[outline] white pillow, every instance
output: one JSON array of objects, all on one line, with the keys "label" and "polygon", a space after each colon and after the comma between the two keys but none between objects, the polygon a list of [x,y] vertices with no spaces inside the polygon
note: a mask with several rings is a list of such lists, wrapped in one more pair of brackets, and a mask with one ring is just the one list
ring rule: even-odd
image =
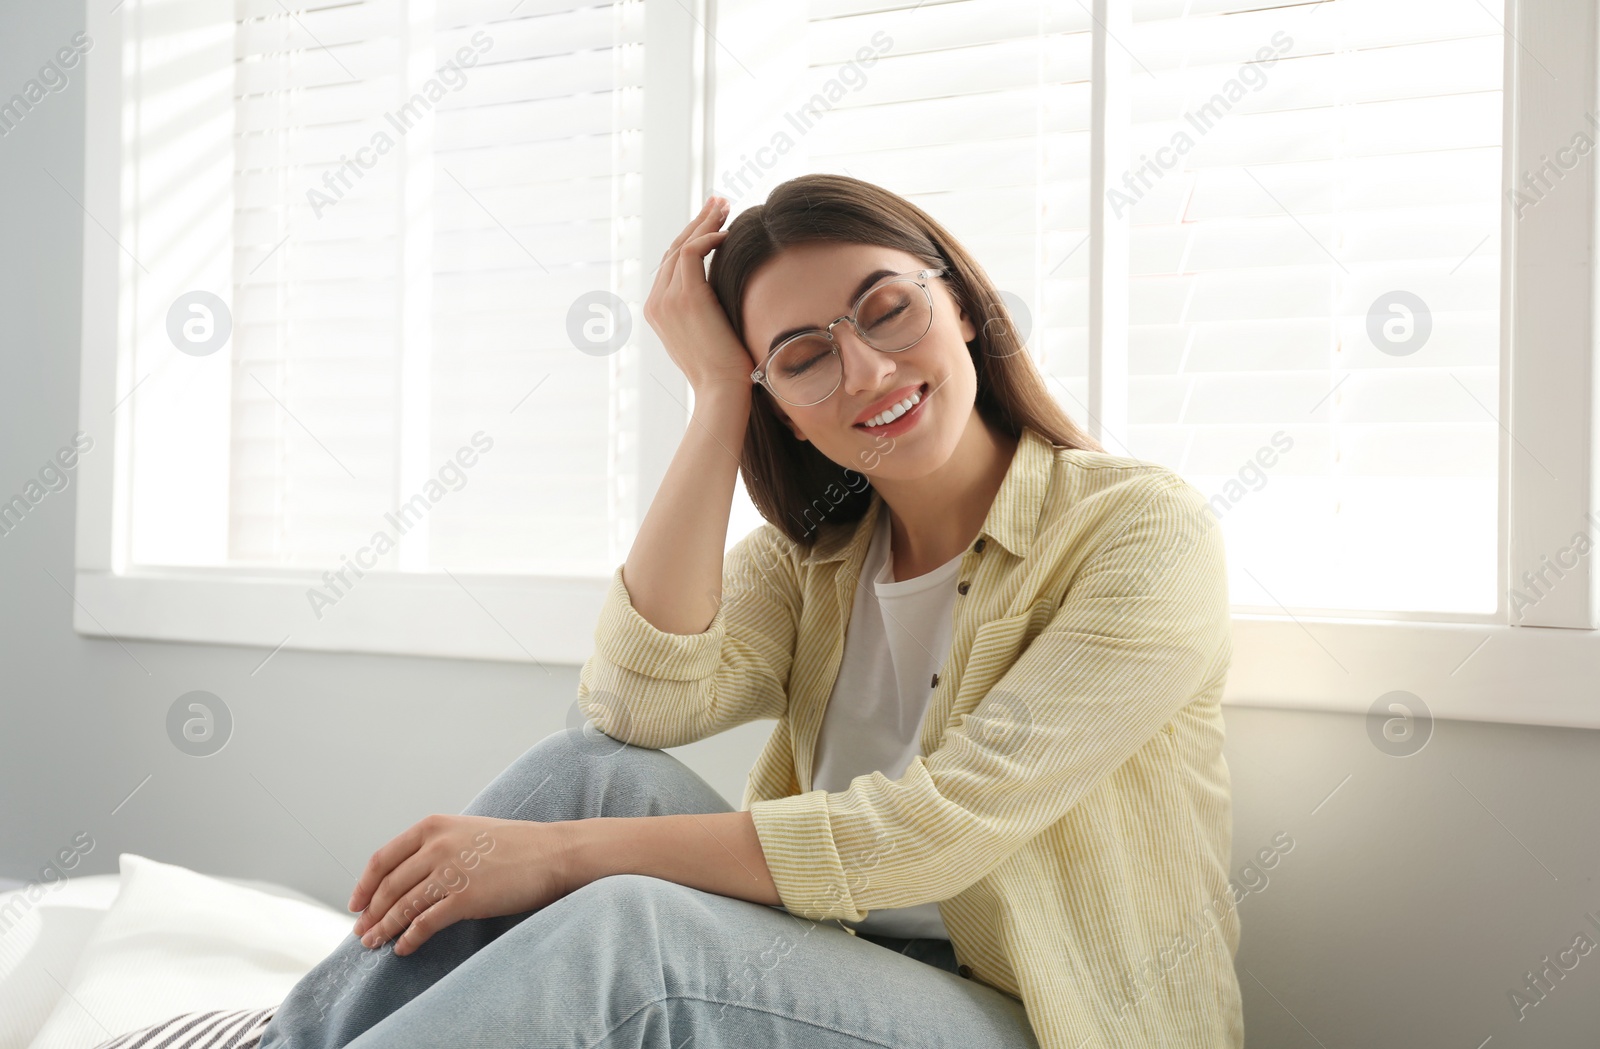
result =
[{"label": "white pillow", "polygon": [[356,917],[326,906],[271,894],[130,853],[121,853],[119,893],[84,948],[71,975],[55,973],[68,987],[27,1049],[85,1049],[110,1038],[189,1011],[263,1008],[279,1004],[310,969],[330,954],[349,933]]},{"label": "white pillow", "polygon": [[[55,973],[64,982],[73,970],[87,942],[116,898],[120,885],[119,873],[80,876],[53,882],[38,881],[0,894],[0,1049],[26,1049],[63,995],[63,986],[50,976]],[[320,908],[321,902],[276,882],[223,876],[222,881],[305,902]]]},{"label": "white pillow", "polygon": [[26,1049],[62,996],[62,986],[49,977],[53,972],[64,982],[72,971],[81,952],[116,897],[120,881],[119,874],[98,874],[38,883],[0,895],[0,1049]]}]

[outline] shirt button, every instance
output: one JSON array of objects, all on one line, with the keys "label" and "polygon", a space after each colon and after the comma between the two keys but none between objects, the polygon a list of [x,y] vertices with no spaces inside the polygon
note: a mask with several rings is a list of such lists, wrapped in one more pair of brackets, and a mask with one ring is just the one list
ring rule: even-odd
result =
[{"label": "shirt button", "polygon": [[987,541],[983,538],[979,538],[976,542],[974,549],[977,552],[981,553],[984,549]]},{"label": "shirt button", "polygon": [[968,592],[970,584],[966,580],[959,583],[957,590],[960,594],[964,595]]},{"label": "shirt button", "polygon": [[937,687],[939,680],[939,676],[936,672],[932,676],[931,684],[930,687]]},{"label": "shirt button", "polygon": [[970,978],[971,970],[969,966],[965,964],[960,964],[957,971],[962,978]]}]

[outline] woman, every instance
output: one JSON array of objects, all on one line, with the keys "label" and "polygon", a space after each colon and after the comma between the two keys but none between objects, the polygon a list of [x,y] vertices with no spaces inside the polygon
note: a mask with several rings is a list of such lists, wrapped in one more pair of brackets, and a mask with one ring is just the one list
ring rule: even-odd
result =
[{"label": "woman", "polygon": [[[1166,467],[1102,451],[1053,402],[983,270],[932,217],[900,197],[857,179],[817,174],[786,182],[722,231],[728,205],[713,197],[666,251],[644,313],[695,392],[694,416],[624,564],[614,573],[578,694],[600,734],[561,732],[532,747],[457,817],[430,816],[375,853],[352,895],[357,935],[301,980],[267,1029],[261,1047],[618,1046],[1242,1046],[1239,988],[1231,965],[1240,932],[1228,881],[1231,815],[1220,698],[1231,652],[1223,541],[1203,496]],[[736,811],[664,749],[764,717],[778,720]],[[737,469],[766,522],[723,553]]]}]

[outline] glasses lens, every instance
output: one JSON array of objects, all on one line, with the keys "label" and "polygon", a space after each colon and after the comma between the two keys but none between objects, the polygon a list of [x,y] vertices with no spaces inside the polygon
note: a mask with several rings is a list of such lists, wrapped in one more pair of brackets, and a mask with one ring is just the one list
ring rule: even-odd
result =
[{"label": "glasses lens", "polygon": [[921,286],[909,280],[895,280],[878,287],[862,302],[857,315],[857,321],[868,343],[883,351],[898,351],[908,348],[925,335],[930,328],[932,315],[928,297]]},{"label": "glasses lens", "polygon": [[841,360],[833,351],[832,342],[816,336],[802,336],[785,345],[768,360],[766,367],[769,382],[777,394],[786,401],[799,406],[809,405],[823,400],[836,388],[842,376]]}]

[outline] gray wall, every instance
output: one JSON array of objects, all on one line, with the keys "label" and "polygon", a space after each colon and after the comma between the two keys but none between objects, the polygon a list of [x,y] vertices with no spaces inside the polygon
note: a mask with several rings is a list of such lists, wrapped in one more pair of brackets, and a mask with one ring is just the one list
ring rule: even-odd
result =
[{"label": "gray wall", "polygon": [[[485,783],[533,742],[567,723],[578,668],[436,660],[281,651],[253,677],[265,649],[84,639],[73,632],[71,587],[76,486],[49,497],[0,543],[0,875],[26,880],[83,831],[97,844],[73,874],[115,872],[118,852],[131,851],[213,874],[277,880],[342,908],[356,873],[374,849],[425,813],[460,811]],[[1600,732],[1444,722],[1421,754],[1399,760],[1373,748],[1359,716],[1229,708],[1227,756],[1235,776],[1234,876],[1252,891],[1240,903],[1243,937],[1238,963],[1252,1047],[1435,1047],[1594,1046],[1600,1030],[1600,951],[1585,957],[1519,1022],[1508,992],[1585,930],[1600,943],[1599,917]],[[87,217],[65,190],[82,199],[84,95],[77,77],[0,141],[0,499],[19,491],[78,427],[80,248]],[[0,4],[0,97],[9,97],[83,25],[83,9],[73,3]],[[189,759],[168,742],[162,718],[175,696],[196,688],[223,696],[237,718],[233,740],[214,758]],[[749,766],[772,723],[764,721],[675,752],[736,804]],[[1244,865],[1283,832],[1296,844],[1263,878]]]}]

